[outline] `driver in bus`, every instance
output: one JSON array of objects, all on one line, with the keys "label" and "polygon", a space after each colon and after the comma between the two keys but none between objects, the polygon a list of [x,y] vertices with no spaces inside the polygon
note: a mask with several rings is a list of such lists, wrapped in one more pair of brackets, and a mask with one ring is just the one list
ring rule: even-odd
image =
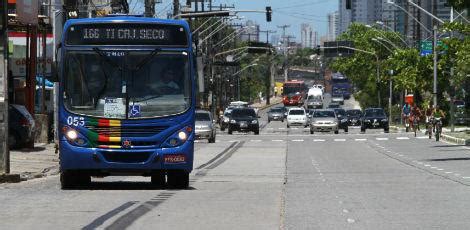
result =
[{"label": "driver in bus", "polygon": [[174,68],[169,67],[164,69],[163,70],[158,81],[154,82],[153,88],[158,92],[161,94],[177,94],[181,93],[180,88],[178,84],[176,79],[180,78],[177,72]]}]

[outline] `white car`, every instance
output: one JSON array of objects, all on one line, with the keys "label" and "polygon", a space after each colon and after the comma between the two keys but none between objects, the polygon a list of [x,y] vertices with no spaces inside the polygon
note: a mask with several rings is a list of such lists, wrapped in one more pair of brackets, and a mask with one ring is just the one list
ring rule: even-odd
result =
[{"label": "white car", "polygon": [[291,125],[295,126],[295,125],[307,127],[308,125],[307,113],[306,112],[304,108],[290,108],[287,115],[287,128],[290,128]]},{"label": "white car", "polygon": [[321,90],[323,94],[324,90],[324,86],[320,84],[316,84],[311,87],[312,88],[317,88]]}]

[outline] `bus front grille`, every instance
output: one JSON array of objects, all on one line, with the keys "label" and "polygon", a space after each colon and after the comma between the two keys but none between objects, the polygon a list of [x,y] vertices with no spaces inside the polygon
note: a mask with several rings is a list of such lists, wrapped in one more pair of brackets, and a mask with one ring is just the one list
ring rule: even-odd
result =
[{"label": "bus front grille", "polygon": [[97,133],[99,135],[111,136],[130,137],[147,137],[152,136],[158,134],[168,128],[168,126],[131,126],[111,127],[86,126],[90,131]]},{"label": "bus front grille", "polygon": [[146,162],[149,158],[151,156],[152,152],[136,152],[120,151],[116,151],[108,152],[102,151],[104,152],[101,152],[106,161],[110,162],[121,163],[142,163]]}]

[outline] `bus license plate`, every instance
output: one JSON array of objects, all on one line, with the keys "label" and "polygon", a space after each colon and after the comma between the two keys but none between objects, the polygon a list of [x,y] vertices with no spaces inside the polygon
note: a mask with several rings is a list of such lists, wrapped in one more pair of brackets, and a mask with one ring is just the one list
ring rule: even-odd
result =
[{"label": "bus license plate", "polygon": [[165,155],[164,158],[164,162],[167,163],[181,163],[186,161],[185,159],[185,155],[183,154],[174,154],[170,155]]}]

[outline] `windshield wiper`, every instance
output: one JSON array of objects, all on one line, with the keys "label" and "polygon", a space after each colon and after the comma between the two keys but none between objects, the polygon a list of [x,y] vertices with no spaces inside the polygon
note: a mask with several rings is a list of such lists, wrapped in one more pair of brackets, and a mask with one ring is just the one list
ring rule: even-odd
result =
[{"label": "windshield wiper", "polygon": [[[149,97],[145,98],[145,96],[143,99],[139,100],[133,100],[133,104],[136,103],[143,102],[157,98],[162,97],[162,95],[156,95]],[[134,99],[136,98],[135,96]]]}]

